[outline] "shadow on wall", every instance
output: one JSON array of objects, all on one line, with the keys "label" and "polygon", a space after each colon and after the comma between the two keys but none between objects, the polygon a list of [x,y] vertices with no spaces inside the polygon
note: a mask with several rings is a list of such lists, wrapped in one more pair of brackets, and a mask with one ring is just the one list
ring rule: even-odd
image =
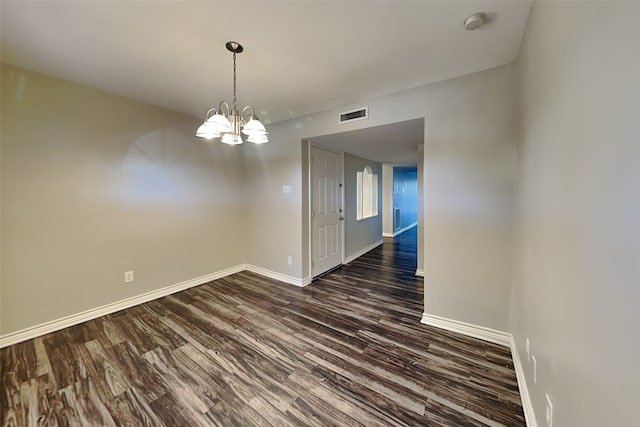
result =
[{"label": "shadow on wall", "polygon": [[137,138],[127,151],[121,163],[121,181],[117,191],[117,198],[130,203],[161,202],[195,202],[228,197],[228,188],[237,187],[238,163],[242,153],[236,148],[208,141],[198,141],[178,130],[170,128],[164,128],[149,132]]}]

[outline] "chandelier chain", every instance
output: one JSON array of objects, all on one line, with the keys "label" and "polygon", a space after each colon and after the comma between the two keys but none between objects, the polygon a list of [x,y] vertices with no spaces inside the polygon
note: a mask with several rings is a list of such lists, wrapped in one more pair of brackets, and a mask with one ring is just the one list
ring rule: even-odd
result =
[{"label": "chandelier chain", "polygon": [[233,97],[234,95],[233,103],[233,107],[234,113],[237,109],[236,108],[236,54],[234,51],[233,56]]}]

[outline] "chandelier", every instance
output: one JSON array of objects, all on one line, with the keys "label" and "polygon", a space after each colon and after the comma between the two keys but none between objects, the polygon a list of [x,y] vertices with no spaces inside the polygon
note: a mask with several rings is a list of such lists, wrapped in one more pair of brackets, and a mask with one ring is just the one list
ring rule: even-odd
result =
[{"label": "chandelier", "polygon": [[237,42],[230,41],[226,43],[226,49],[233,53],[233,104],[232,109],[226,101],[222,101],[217,108],[212,108],[207,111],[203,122],[198,128],[196,132],[196,137],[208,139],[220,138],[220,142],[231,145],[243,144],[243,134],[250,143],[260,144],[268,142],[267,132],[264,126],[257,118],[254,108],[250,105],[246,106],[239,112],[236,107],[236,54],[243,52],[243,46]]}]

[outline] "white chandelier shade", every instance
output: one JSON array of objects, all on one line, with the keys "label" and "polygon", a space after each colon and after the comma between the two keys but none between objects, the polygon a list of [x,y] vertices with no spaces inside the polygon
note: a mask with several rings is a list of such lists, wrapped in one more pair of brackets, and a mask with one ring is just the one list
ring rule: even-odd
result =
[{"label": "white chandelier shade", "polygon": [[243,143],[244,142],[241,136],[237,134],[227,133],[222,136],[221,141],[222,143],[230,145],[238,145]]},{"label": "white chandelier shade", "polygon": [[269,142],[269,141],[266,134],[262,134],[260,135],[253,135],[248,137],[246,141],[256,144],[263,144]]},{"label": "white chandelier shade", "polygon": [[245,106],[240,113],[236,107],[236,54],[243,52],[243,47],[239,43],[233,42],[226,42],[226,48],[233,53],[233,67],[234,71],[233,90],[233,105],[231,108],[226,101],[222,101],[217,108],[213,108],[208,110],[203,122],[196,131],[196,137],[208,139],[213,139],[220,138],[221,143],[232,145],[238,145],[244,142],[241,134],[245,134],[249,143],[262,144],[268,142],[268,134],[265,127],[259,120],[255,114],[255,110],[251,105]]},{"label": "white chandelier shade", "polygon": [[242,133],[249,136],[254,134],[258,135],[267,133],[264,125],[259,121],[255,115],[252,115],[249,120],[244,126]]}]

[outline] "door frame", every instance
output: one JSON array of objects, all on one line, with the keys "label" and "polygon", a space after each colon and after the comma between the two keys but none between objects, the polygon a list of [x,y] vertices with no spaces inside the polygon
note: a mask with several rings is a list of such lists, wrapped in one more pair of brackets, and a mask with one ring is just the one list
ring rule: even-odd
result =
[{"label": "door frame", "polygon": [[310,280],[312,281],[318,276],[313,276],[312,257],[313,238],[312,219],[312,199],[313,195],[312,190],[312,149],[315,148],[334,153],[340,155],[341,169],[341,179],[342,189],[340,199],[341,206],[345,220],[341,221],[342,225],[340,233],[341,246],[340,262],[343,266],[345,258],[345,243],[346,221],[345,196],[344,158],[344,152],[322,146],[307,140],[308,145],[307,168],[308,196],[307,200],[308,216],[308,265]]}]

